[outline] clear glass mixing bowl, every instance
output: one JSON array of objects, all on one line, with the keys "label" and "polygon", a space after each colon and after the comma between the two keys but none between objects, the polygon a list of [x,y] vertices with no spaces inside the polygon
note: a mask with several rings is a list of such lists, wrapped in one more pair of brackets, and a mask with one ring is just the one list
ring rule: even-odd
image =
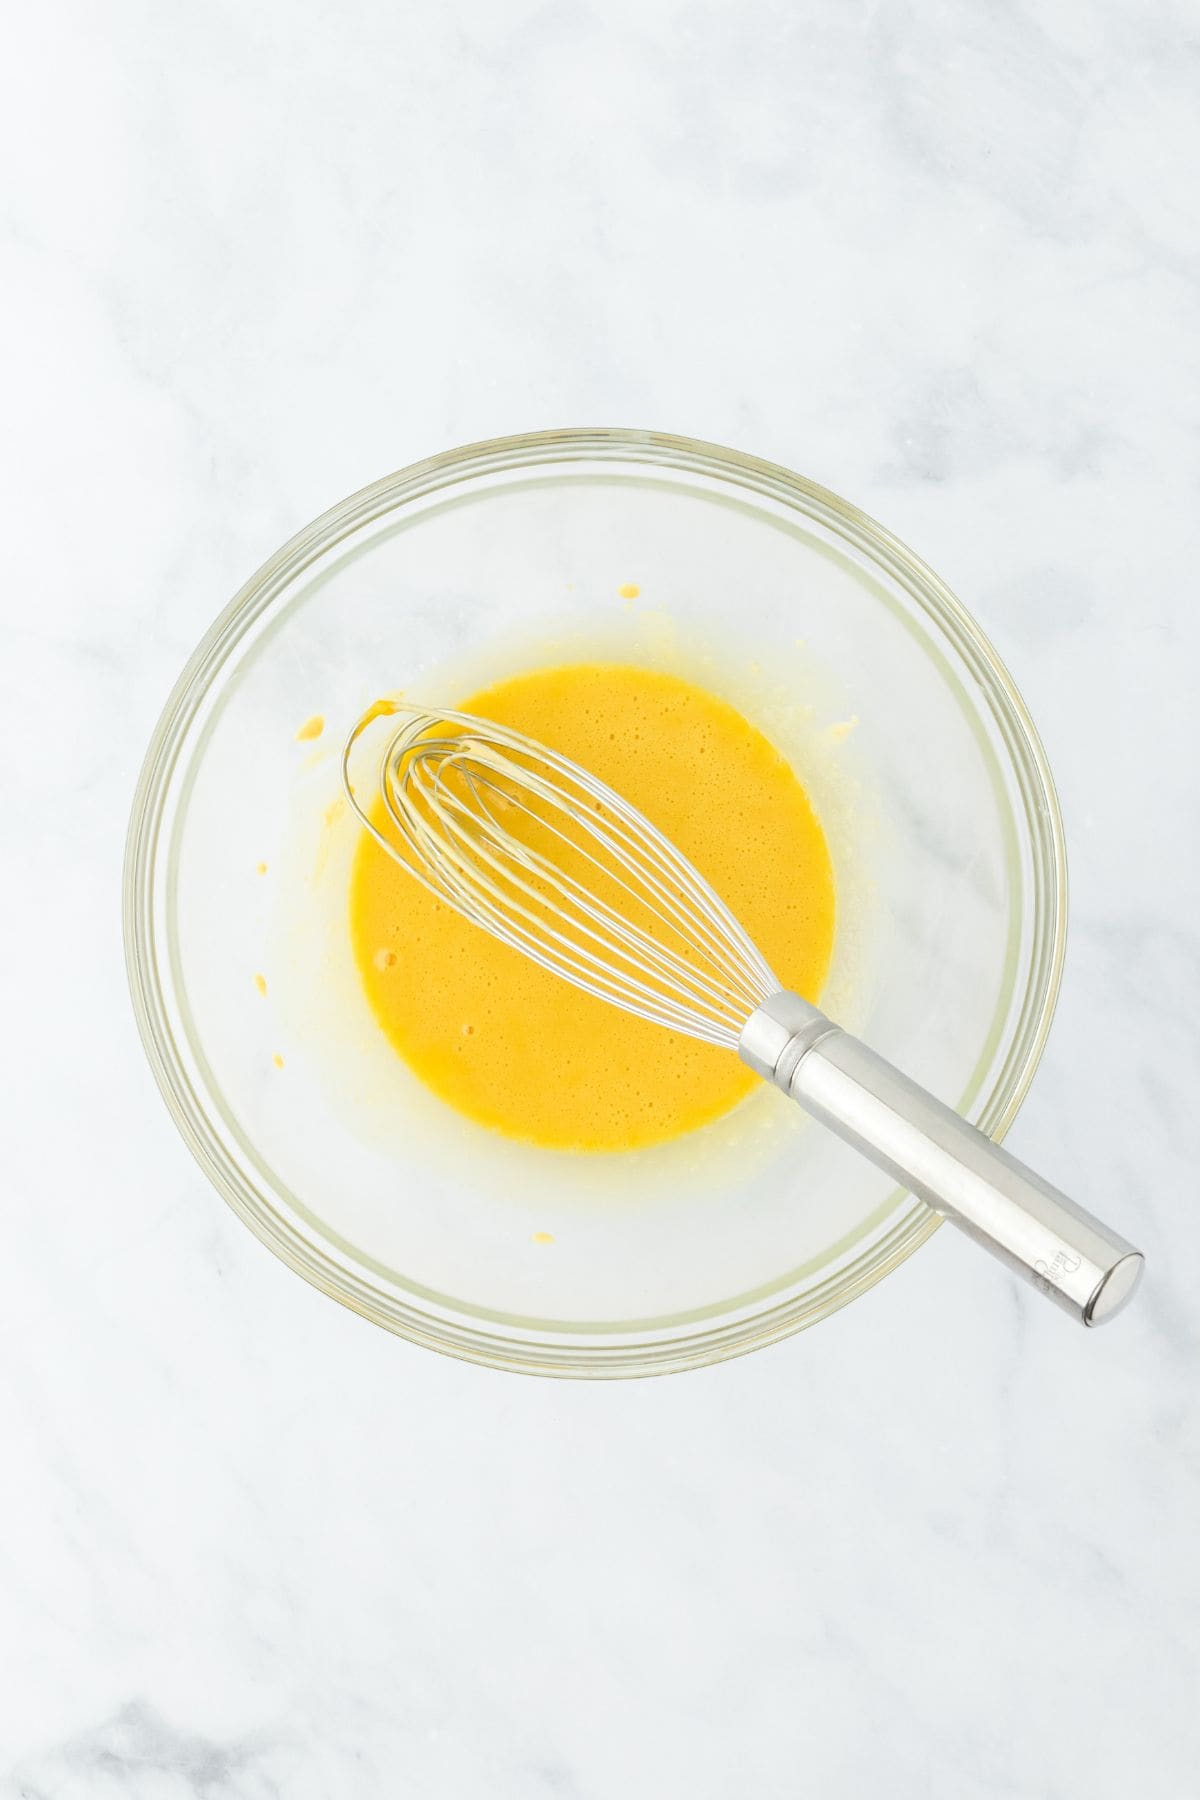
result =
[{"label": "clear glass mixing bowl", "polygon": [[[656,1150],[600,1158],[541,1152],[484,1132],[446,1109],[417,1084],[374,1027],[350,960],[344,902],[355,835],[338,796],[338,751],[350,723],[377,694],[398,688],[450,704],[481,683],[526,666],[597,657],[673,668],[728,696],[772,735],[806,780],[827,826],[839,884],[839,936],[825,1007],[997,1138],[1014,1118],[1045,1042],[1059,984],[1066,913],[1064,842],[1050,772],[1025,706],[995,652],[945,585],[893,537],[850,505],[788,471],[715,446],[653,433],[598,430],[543,433],[473,445],[409,468],[344,501],[293,539],[238,594],[189,661],[154,732],[135,800],[127,853],[124,926],[133,999],[146,1050],[174,1120],[215,1186],[270,1248],[317,1287],[399,1334],[430,1347],[504,1368],[584,1377],[668,1372],[744,1352],[823,1318],[891,1271],[935,1230],[936,1216],[765,1088],[725,1121]],[[319,739],[296,739],[311,714],[326,719]]]}]

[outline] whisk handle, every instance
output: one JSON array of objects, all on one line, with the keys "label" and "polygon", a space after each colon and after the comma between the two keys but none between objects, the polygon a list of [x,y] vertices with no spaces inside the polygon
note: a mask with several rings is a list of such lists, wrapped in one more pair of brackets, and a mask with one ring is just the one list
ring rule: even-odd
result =
[{"label": "whisk handle", "polygon": [[1132,1295],[1143,1269],[1141,1253],[864,1044],[795,994],[779,991],[754,1012],[743,1031],[739,1049],[743,1059],[834,1132],[977,1241],[1086,1326],[1094,1326],[1111,1318]]}]

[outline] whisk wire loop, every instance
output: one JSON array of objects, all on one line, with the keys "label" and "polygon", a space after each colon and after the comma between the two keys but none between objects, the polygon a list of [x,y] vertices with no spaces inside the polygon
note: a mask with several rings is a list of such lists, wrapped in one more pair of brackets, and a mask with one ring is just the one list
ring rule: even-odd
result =
[{"label": "whisk wire loop", "polygon": [[[377,843],[442,902],[557,975],[656,1024],[730,1049],[736,1048],[746,1019],[780,984],[725,903],[661,832],[612,789],[575,763],[509,729],[466,714],[436,713],[401,701],[380,702],[359,720],[342,753],[342,784],[355,814]],[[380,716],[399,718],[375,767],[388,833],[358,798],[349,768],[356,740]]]}]

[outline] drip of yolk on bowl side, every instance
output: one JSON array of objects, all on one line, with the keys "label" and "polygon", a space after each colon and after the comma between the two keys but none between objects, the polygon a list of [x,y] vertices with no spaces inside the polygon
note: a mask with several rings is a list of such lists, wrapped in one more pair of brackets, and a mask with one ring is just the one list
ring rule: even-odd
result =
[{"label": "drip of yolk on bowl side", "polygon": [[[374,1015],[392,1045],[438,1097],[481,1124],[542,1147],[592,1151],[632,1149],[668,1140],[728,1113],[758,1082],[734,1053],[652,1025],[576,989],[441,905],[364,831],[350,878],[350,927],[355,960]],[[730,705],[679,677],[633,667],[579,664],[520,675],[475,694],[458,707],[524,733],[583,765],[647,815],[701,871],[745,927],[781,981],[815,1003],[828,970],[834,937],[835,897],[831,861],[819,821],[792,769],[763,735]],[[391,828],[379,800],[371,817],[385,836]]]}]

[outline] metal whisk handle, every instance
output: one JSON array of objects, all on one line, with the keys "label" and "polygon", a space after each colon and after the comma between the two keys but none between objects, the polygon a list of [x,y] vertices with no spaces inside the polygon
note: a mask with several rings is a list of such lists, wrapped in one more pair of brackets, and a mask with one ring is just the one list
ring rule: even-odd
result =
[{"label": "metal whisk handle", "polygon": [[742,1032],[738,1051],[747,1063],[904,1186],[965,1231],[1085,1325],[1094,1326],[1114,1316],[1133,1293],[1144,1267],[1141,1253],[949,1108],[797,995],[780,990],[754,1011]]}]

